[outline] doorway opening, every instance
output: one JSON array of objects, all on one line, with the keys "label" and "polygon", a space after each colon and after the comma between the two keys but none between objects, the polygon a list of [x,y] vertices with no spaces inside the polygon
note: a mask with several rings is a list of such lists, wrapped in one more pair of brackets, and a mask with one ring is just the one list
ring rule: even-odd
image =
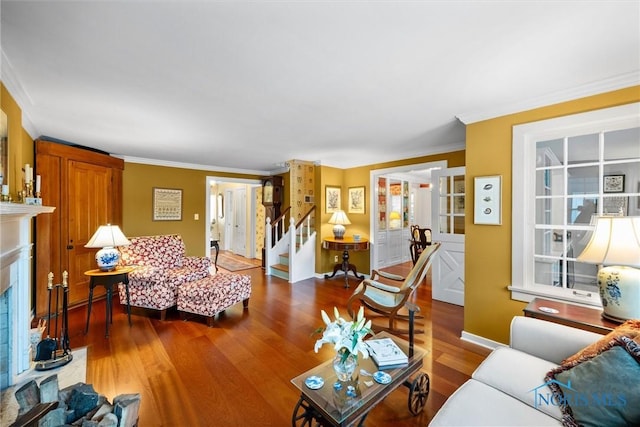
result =
[{"label": "doorway opening", "polygon": [[205,253],[210,254],[211,250],[216,242],[220,250],[227,251],[251,259],[256,258],[261,259],[262,250],[261,249],[264,244],[264,207],[259,201],[261,197],[261,181],[257,179],[248,179],[208,176],[205,197],[207,201],[204,228],[206,247]]},{"label": "doorway opening", "polygon": [[410,260],[409,246],[410,232],[410,226],[416,224],[424,227],[431,228],[431,171],[447,168],[447,160],[373,170],[370,174],[370,206],[374,207],[370,210],[370,240],[371,244],[370,257],[371,270],[382,268]]}]

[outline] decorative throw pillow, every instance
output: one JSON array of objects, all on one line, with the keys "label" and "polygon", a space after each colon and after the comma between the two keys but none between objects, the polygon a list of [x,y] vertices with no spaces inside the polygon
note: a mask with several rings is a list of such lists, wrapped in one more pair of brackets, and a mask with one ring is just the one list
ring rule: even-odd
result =
[{"label": "decorative throw pillow", "polygon": [[559,405],[563,415],[563,425],[572,427],[582,426],[586,427],[609,426],[636,426],[640,424],[640,345],[625,336],[615,339],[597,355],[584,357],[561,366],[547,373],[545,380],[554,395],[552,402]]},{"label": "decorative throw pillow", "polygon": [[562,362],[562,364],[570,363],[584,357],[597,355],[605,349],[610,347],[611,343],[618,337],[625,336],[640,344],[640,319],[633,319],[626,321],[617,327],[611,332],[596,342],[586,347],[574,355],[569,357]]}]

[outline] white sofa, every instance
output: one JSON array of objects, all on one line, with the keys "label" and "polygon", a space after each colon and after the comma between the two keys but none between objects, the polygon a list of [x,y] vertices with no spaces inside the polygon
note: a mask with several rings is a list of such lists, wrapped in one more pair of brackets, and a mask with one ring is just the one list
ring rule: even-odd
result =
[{"label": "white sofa", "polygon": [[514,317],[511,324],[510,346],[496,348],[475,371],[470,379],[451,395],[429,424],[429,426],[555,426],[562,425],[561,421],[562,414],[558,406],[546,403],[538,396],[552,394],[544,380],[546,373],[559,365],[561,361],[604,336],[597,334],[537,319],[525,317]]}]

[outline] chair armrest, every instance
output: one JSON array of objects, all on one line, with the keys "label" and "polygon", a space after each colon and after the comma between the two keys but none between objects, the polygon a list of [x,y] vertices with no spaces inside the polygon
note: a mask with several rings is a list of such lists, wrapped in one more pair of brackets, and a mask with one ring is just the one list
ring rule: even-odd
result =
[{"label": "chair armrest", "polygon": [[390,280],[398,281],[402,281],[406,278],[405,277],[395,274],[382,271],[373,270],[370,278],[374,278],[376,275]]},{"label": "chair armrest", "polygon": [[165,277],[165,270],[164,268],[149,266],[137,266],[136,269],[128,273],[129,281],[132,282],[142,282],[159,281],[163,281]]},{"label": "chair armrest", "polygon": [[547,321],[528,317],[517,316],[512,319],[511,328],[510,347],[555,363],[559,364],[565,359],[601,338],[602,335]]},{"label": "chair armrest", "polygon": [[195,270],[206,271],[210,268],[211,264],[211,259],[207,257],[187,256],[182,259],[182,266],[191,269]]},{"label": "chair armrest", "polygon": [[393,293],[400,293],[400,288],[399,288],[395,286],[389,285],[369,279],[365,279],[362,283],[366,286],[371,286],[378,289],[388,292]]}]

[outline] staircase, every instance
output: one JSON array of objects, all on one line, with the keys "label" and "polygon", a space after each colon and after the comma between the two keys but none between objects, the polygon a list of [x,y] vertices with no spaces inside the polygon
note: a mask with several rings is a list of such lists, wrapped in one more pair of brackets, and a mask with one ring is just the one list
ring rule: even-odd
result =
[{"label": "staircase", "polygon": [[316,207],[314,205],[296,225],[294,219],[290,217],[288,228],[285,227],[288,209],[272,223],[267,217],[266,232],[265,257],[265,274],[279,277],[291,283],[295,283],[313,277],[315,273],[316,233],[314,227],[315,211]]}]

